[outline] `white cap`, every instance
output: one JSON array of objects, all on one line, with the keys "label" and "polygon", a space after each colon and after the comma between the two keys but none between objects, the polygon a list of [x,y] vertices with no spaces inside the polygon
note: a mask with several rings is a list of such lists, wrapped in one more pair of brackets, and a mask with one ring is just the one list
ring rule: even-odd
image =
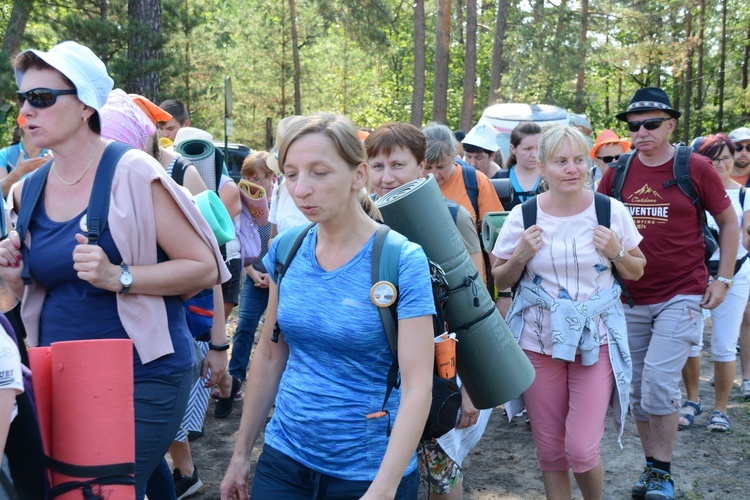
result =
[{"label": "white cap", "polygon": [[[78,100],[99,112],[106,102],[114,84],[113,80],[109,76],[103,62],[87,47],[72,41],[65,41],[55,46],[47,52],[31,49],[19,54],[16,59],[27,52],[31,52],[40,58],[71,81],[76,88]],[[24,73],[16,69],[15,73],[16,83],[20,86]]]},{"label": "white cap", "polygon": [[741,127],[732,131],[728,135],[732,142],[736,143],[744,141],[750,141],[750,128],[745,127]]},{"label": "white cap", "polygon": [[481,119],[469,132],[461,142],[464,144],[472,145],[495,153],[499,148],[495,141],[496,137],[496,132],[492,124],[487,119]]}]

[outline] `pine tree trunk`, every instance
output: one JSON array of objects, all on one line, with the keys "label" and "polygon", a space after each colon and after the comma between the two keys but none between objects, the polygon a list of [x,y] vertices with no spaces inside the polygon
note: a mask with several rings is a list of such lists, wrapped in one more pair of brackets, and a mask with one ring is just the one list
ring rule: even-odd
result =
[{"label": "pine tree trunk", "polygon": [[413,7],[414,33],[414,76],[411,111],[410,121],[412,125],[421,128],[423,123],[424,109],[425,85],[425,73],[426,69],[425,56],[425,41],[426,43],[425,25],[424,0],[416,0]]},{"label": "pine tree trunk", "polygon": [[451,25],[451,0],[438,0],[438,6],[434,70],[433,101],[432,120],[439,123],[445,124],[447,117],[447,92],[448,82],[449,60],[450,31]]},{"label": "pine tree trunk", "polygon": [[297,115],[302,115],[300,83],[300,62],[299,55],[298,36],[296,26],[296,7],[295,0],[289,0],[291,27],[291,33],[293,57],[293,75],[294,91],[295,113]]},{"label": "pine tree trunk", "polygon": [[460,124],[460,130],[467,131],[472,127],[475,95],[476,77],[476,67],[477,47],[476,43],[477,31],[477,19],[476,0],[466,0],[466,36],[464,73],[463,96]]},{"label": "pine tree trunk", "polygon": [[488,105],[492,105],[496,103],[498,98],[498,92],[501,82],[503,67],[502,57],[503,57],[505,33],[506,32],[509,0],[499,0],[498,5],[493,45],[490,82],[489,87]]},{"label": "pine tree trunk", "polygon": [[7,60],[19,50],[21,37],[23,36],[27,22],[35,0],[14,0],[12,9],[6,30],[4,36],[2,50],[3,61]]},{"label": "pine tree trunk", "polygon": [[152,100],[158,101],[160,89],[160,79],[159,72],[151,68],[154,62],[160,61],[162,56],[158,43],[162,30],[161,19],[162,9],[160,0],[129,0],[128,5],[128,16],[136,25],[129,42],[128,51],[128,60],[133,66],[136,76],[124,85],[127,92],[140,94]]},{"label": "pine tree trunk", "polygon": [[721,4],[722,12],[722,17],[720,47],[720,65],[719,84],[718,93],[719,91],[718,103],[719,107],[718,112],[718,130],[719,132],[723,131],[724,111],[725,76],[726,56],[726,39],[727,31],[726,27],[727,21],[727,0],[722,0]]},{"label": "pine tree trunk", "polygon": [[702,108],[704,100],[704,87],[703,83],[704,71],[704,41],[706,10],[706,0],[700,0],[699,32],[697,45],[698,49],[698,74],[696,75],[697,87],[696,113],[696,117],[695,137],[702,136]]},{"label": "pine tree trunk", "polygon": [[581,24],[580,43],[581,59],[577,78],[574,109],[575,113],[582,113],[583,109],[585,78],[587,47],[588,14],[588,0],[582,0],[581,7]]},{"label": "pine tree trunk", "polygon": [[686,35],[687,45],[686,66],[684,76],[684,94],[685,100],[683,117],[683,134],[682,141],[686,144],[690,144],[690,125],[691,117],[693,66],[694,45],[692,40],[693,34],[692,29],[692,22],[693,18],[691,9],[688,9],[686,17]]}]

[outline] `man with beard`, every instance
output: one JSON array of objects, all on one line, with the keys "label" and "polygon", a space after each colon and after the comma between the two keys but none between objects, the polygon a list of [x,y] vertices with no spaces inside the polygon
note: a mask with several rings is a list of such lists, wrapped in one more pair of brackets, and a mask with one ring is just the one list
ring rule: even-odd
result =
[{"label": "man with beard", "polygon": [[[734,167],[731,175],[732,179],[744,186],[750,185],[750,128],[742,127],[732,131],[729,136],[735,146],[734,163]],[[740,359],[742,374],[741,396],[745,401],[750,401],[750,301],[745,310],[740,331]]]},{"label": "man with beard", "polygon": [[[674,483],[671,477],[671,461],[677,433],[681,396],[679,381],[691,347],[699,342],[703,325],[701,308],[713,309],[723,301],[730,286],[739,237],[736,215],[719,176],[708,159],[699,155],[691,155],[689,169],[691,181],[701,200],[702,208],[713,215],[720,229],[721,258],[717,275],[710,281],[704,259],[705,248],[698,211],[674,180],[673,163],[677,149],[668,140],[681,113],[671,107],[669,97],[662,89],[650,87],[637,90],[626,110],[615,116],[626,123],[635,149],[628,169],[609,168],[601,180],[598,191],[617,196],[628,206],[643,240],[640,246],[647,260],[643,277],[637,281],[623,280],[636,306],[625,309],[633,368],[630,400],[646,461],[646,468],[632,489],[632,497],[650,500],[670,500],[674,498]],[[614,193],[616,172],[625,176],[619,193]]]}]

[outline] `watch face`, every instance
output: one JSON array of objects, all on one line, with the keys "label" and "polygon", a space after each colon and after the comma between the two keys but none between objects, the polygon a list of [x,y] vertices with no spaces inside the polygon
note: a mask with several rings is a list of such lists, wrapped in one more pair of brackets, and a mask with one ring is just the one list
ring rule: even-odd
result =
[{"label": "watch face", "polygon": [[121,284],[126,287],[130,286],[133,282],[133,278],[131,274],[128,272],[129,273],[125,273],[121,274],[120,279]]}]

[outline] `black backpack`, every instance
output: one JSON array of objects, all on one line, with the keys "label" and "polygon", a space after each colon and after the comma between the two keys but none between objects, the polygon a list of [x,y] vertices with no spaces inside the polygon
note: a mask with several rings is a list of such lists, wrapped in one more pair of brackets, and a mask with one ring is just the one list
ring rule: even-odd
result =
[{"label": "black backpack", "polygon": [[[610,229],[611,221],[611,198],[595,191],[594,195],[595,209],[598,224]],[[537,198],[533,197],[522,203],[522,212],[524,225],[524,229],[527,229],[536,223],[537,217]],[[626,288],[623,280],[619,275],[615,266],[611,265],[611,270],[613,277],[622,290],[622,294],[624,295],[629,306],[633,308],[635,304]]]},{"label": "black backpack", "polygon": [[[449,379],[433,375],[432,401],[427,421],[421,439],[429,439],[441,436],[455,427],[458,413],[461,406],[461,394],[455,376]],[[383,281],[389,281],[398,289],[398,267],[400,252],[406,238],[382,224],[377,229],[372,251],[371,275],[373,284]],[[387,377],[387,388],[380,412],[368,416],[368,418],[389,417],[385,434],[390,435],[391,428],[390,415],[385,406],[393,389],[399,387],[398,370],[398,317],[397,312],[398,294],[395,302],[388,307],[378,307],[389,346],[394,358]],[[275,266],[276,282],[280,293],[283,276],[291,264],[305,237],[315,224],[295,227],[284,232],[278,236]],[[445,330],[444,308],[448,293],[446,276],[437,264],[430,262],[433,298],[435,303],[436,314],[433,318],[434,335],[439,337]],[[274,326],[272,341],[278,342],[280,330],[278,323]]]},{"label": "black backpack", "polygon": [[[696,190],[689,172],[690,159],[692,154],[691,148],[682,144],[675,144],[676,149],[673,164],[673,179],[662,184],[666,188],[676,184],[685,195],[689,198],[696,209],[705,245],[705,262],[707,263],[719,246],[718,232],[708,226],[705,211],[702,206],[702,201]],[[612,184],[611,196],[622,202],[622,190],[628,170],[636,153],[629,153],[620,156],[615,168],[615,172]]]}]

